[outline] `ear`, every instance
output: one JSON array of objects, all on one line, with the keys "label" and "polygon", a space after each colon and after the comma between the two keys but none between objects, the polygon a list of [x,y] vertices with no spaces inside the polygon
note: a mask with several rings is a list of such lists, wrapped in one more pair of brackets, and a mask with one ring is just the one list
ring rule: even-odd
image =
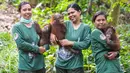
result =
[{"label": "ear", "polygon": [[82,14],[81,10],[77,11],[81,14],[80,15]]}]

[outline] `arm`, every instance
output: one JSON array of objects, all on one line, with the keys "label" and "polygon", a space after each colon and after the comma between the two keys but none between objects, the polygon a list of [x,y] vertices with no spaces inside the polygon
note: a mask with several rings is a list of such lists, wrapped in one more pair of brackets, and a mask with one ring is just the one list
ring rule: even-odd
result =
[{"label": "arm", "polygon": [[[84,28],[83,32],[83,36],[82,37],[80,37],[84,39],[81,41],[70,41],[66,39],[60,40],[61,45],[64,46],[70,46],[74,49],[79,49],[80,50],[86,48],[88,48],[90,45],[90,37],[91,31],[90,26],[89,28],[88,26]],[[78,40],[80,40],[79,38]]]},{"label": "arm", "polygon": [[91,32],[91,28],[87,26],[86,25],[84,29],[83,33],[84,31],[83,36],[83,40],[81,41],[74,41],[73,46],[72,48],[77,49],[82,49],[89,48],[89,47],[91,43],[90,36]]},{"label": "arm", "polygon": [[12,29],[12,34],[15,41],[19,50],[27,51],[31,51],[37,53],[39,53],[39,47],[36,45],[34,45],[25,41],[23,38],[22,33],[18,27],[19,26],[14,26]]},{"label": "arm", "polygon": [[108,52],[109,56],[108,54],[108,59],[112,60],[119,57],[120,46],[120,42],[118,38],[117,38],[115,42],[114,41],[110,41],[110,44],[107,45],[110,46],[111,49],[115,51],[112,51]]},{"label": "arm", "polygon": [[41,37],[42,33],[42,31],[39,24],[36,22],[34,22],[34,27],[38,35]]},{"label": "arm", "polygon": [[120,49],[120,42],[118,37],[117,36],[116,34],[113,39],[113,40],[108,39],[107,37],[106,41],[107,40],[108,47],[109,45],[110,47],[111,48],[115,51],[119,51]]},{"label": "arm", "polygon": [[57,40],[58,41],[56,37],[52,32],[50,35],[50,41],[52,45],[53,45],[57,44]]}]

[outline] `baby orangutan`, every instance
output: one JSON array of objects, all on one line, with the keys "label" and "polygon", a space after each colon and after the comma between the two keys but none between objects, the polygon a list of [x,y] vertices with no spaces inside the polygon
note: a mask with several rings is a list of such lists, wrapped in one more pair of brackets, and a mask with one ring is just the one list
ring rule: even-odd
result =
[{"label": "baby orangutan", "polygon": [[[57,13],[53,15],[51,19],[52,19],[51,28],[51,33],[53,33],[56,37],[58,40],[61,40],[65,38],[66,28],[64,24],[64,16],[58,13]],[[59,41],[58,41],[56,42],[60,45]]]},{"label": "baby orangutan", "polygon": [[[106,34],[106,40],[108,45],[111,49],[111,51],[119,51],[120,49],[120,43],[118,38],[116,34],[116,30],[113,28],[115,27],[109,26],[106,28],[105,36]],[[109,54],[107,54],[103,55],[107,58],[108,58]]]},{"label": "baby orangutan", "polygon": [[[66,29],[66,27],[64,23],[64,16],[58,13],[55,13],[52,17],[51,31],[51,33],[53,33],[56,37],[58,39],[57,44],[61,47],[62,47],[59,41],[60,40],[65,39]],[[65,46],[65,48],[70,50],[70,51],[74,53],[78,53],[79,52],[73,49],[69,46]]]},{"label": "baby orangutan", "polygon": [[50,25],[45,25],[43,29],[40,28],[39,23],[38,25],[35,21],[34,25],[35,23],[35,29],[40,38],[39,43],[38,41],[38,46],[42,46],[46,44],[50,44],[50,37],[51,29]]}]

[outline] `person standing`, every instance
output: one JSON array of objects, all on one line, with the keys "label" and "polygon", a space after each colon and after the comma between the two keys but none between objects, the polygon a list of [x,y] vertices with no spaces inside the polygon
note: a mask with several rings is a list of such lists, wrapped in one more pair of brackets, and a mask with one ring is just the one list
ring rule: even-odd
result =
[{"label": "person standing", "polygon": [[[91,46],[93,55],[95,59],[96,69],[96,73],[123,73],[122,69],[121,68],[118,56],[118,54],[120,52],[116,51],[110,51],[111,49],[110,47],[109,49],[106,39],[107,38],[105,34],[105,30],[108,25],[107,24],[107,17],[105,13],[106,12],[100,11],[99,11],[95,13],[92,19],[92,21],[94,24],[96,28],[95,28],[91,34]],[[107,59],[104,55],[106,54],[109,53],[109,54]]]},{"label": "person standing", "polygon": [[18,9],[19,12],[21,17],[20,16],[20,21],[15,24],[12,29],[12,32],[13,38],[15,41],[16,42],[19,54],[18,67],[18,73],[45,73],[45,69],[44,58],[42,54],[43,53],[44,53],[46,49],[43,47],[42,46],[40,47],[37,45],[39,40],[39,37],[35,30],[33,20],[31,19],[32,15],[32,9],[31,5],[27,2],[21,2]]},{"label": "person standing", "polygon": [[[69,20],[65,22],[66,30],[66,32],[65,39],[61,40],[59,40],[62,46],[62,47],[59,48],[57,52],[56,62],[55,65],[56,69],[56,73],[84,73],[83,64],[83,56],[82,51],[83,49],[87,49],[90,45],[90,39],[89,37],[91,33],[91,28],[86,24],[82,22],[81,21],[81,9],[79,5],[75,3],[70,4],[67,8],[67,9]],[[56,40],[57,40],[55,35],[53,34],[51,34],[51,40],[52,42],[56,42]],[[77,53],[73,52],[70,50],[68,49],[72,49],[74,50],[79,52]],[[64,48],[67,46],[72,47],[70,48]]]}]

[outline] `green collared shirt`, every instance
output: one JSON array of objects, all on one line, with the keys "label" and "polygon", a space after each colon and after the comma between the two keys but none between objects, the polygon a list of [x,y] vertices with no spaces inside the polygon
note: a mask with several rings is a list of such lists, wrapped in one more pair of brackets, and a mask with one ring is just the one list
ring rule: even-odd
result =
[{"label": "green collared shirt", "polygon": [[98,29],[94,29],[92,33],[91,34],[91,47],[92,45],[91,49],[92,47],[92,52],[95,59],[96,69],[96,73],[123,73],[123,72],[120,65],[119,58],[117,58],[113,60],[106,59],[104,56],[104,54],[108,54],[106,53],[112,49],[110,48],[109,48],[106,42],[106,38],[104,34]]},{"label": "green collared shirt", "polygon": [[19,69],[24,70],[28,70],[32,71],[42,69],[44,66],[45,68],[44,59],[43,55],[39,53],[39,48],[37,44],[38,44],[39,38],[39,37],[36,32],[34,28],[34,24],[33,23],[32,27],[29,28],[25,26],[25,24],[19,22],[17,23],[13,26],[12,31],[13,38],[15,41],[16,42],[19,53],[19,62],[18,60],[19,64]]},{"label": "green collared shirt", "polygon": [[77,54],[72,54],[75,55],[71,58],[67,60],[65,60],[61,59],[58,55],[57,57],[55,66],[56,65],[58,67],[65,69],[72,69],[76,68],[83,67],[83,58],[82,51],[83,49],[87,49],[90,45],[90,37],[89,37],[91,33],[91,28],[87,25],[83,23],[82,22],[78,29],[74,29],[72,25],[71,21],[67,21],[65,22],[66,28],[66,34],[65,38],[71,41],[74,41],[74,45],[73,45],[72,49],[77,50],[80,52]]}]

